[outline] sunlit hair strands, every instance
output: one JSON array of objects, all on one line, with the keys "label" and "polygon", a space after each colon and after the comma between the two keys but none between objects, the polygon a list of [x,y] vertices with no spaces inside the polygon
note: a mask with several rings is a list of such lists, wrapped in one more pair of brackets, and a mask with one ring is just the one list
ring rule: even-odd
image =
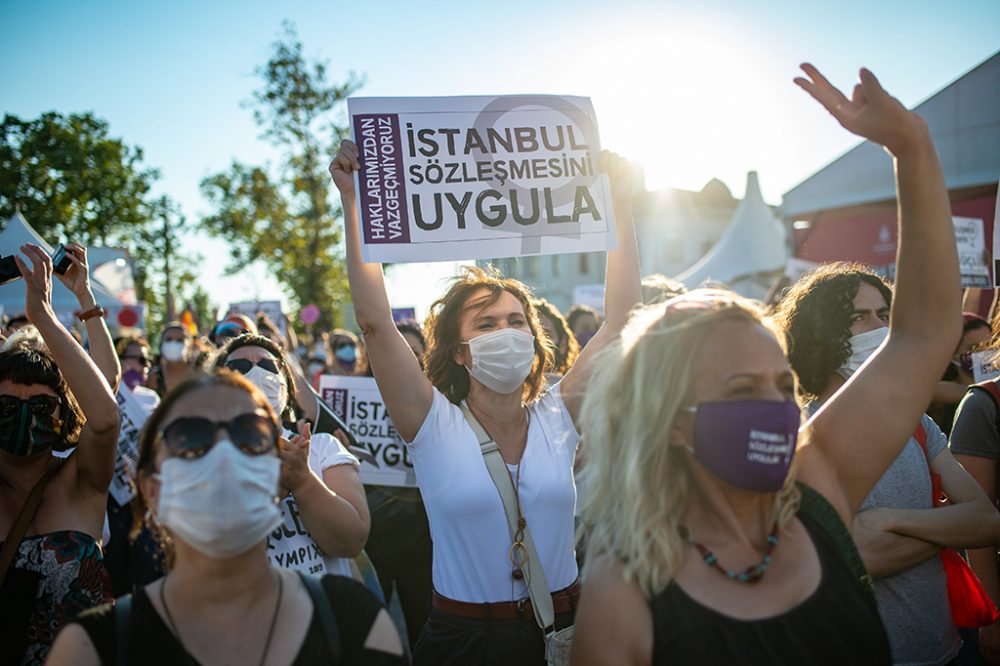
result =
[{"label": "sunlit hair strands", "polygon": [[[650,598],[666,588],[681,563],[684,543],[677,530],[692,494],[690,457],[681,447],[669,445],[669,436],[680,408],[685,405],[696,371],[696,359],[709,330],[725,320],[761,324],[781,340],[756,303],[721,290],[702,290],[635,311],[620,338],[599,353],[581,410],[587,459],[582,472],[585,489],[580,536],[585,538],[588,562],[603,554],[621,561],[625,580],[636,584]],[[783,528],[797,511],[799,498],[794,467],[777,495],[774,512]]]}]

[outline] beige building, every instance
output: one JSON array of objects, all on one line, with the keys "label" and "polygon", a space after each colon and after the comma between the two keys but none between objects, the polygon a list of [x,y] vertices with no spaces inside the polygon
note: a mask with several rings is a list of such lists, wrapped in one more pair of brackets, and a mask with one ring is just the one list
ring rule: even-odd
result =
[{"label": "beige building", "polygon": [[[720,180],[712,179],[699,191],[675,189],[646,191],[640,172],[633,200],[641,268],[644,274],[659,273],[669,276],[678,274],[693,265],[715,245],[727,227],[740,202]],[[603,284],[605,273],[605,253],[598,252],[498,259],[476,262],[482,266],[492,263],[506,275],[520,280],[533,287],[537,295],[551,301],[565,313],[573,303],[573,290],[578,286]]]}]

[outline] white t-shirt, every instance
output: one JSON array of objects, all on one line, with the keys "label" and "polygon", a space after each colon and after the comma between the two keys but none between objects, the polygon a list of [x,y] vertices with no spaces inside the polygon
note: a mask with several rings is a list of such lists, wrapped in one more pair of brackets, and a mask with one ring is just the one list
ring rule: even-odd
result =
[{"label": "white t-shirt", "polygon": [[[283,521],[269,536],[267,553],[270,564],[319,576],[328,573],[350,577],[351,572],[348,558],[326,557],[311,537],[300,516],[293,496],[289,494],[278,503]],[[311,436],[308,466],[322,479],[323,471],[331,467],[348,464],[359,466],[359,461],[334,436],[324,433],[316,433]],[[287,430],[282,434],[286,439],[295,434]]]},{"label": "white t-shirt", "polygon": [[[529,597],[525,583],[512,578],[513,567],[508,556],[511,540],[501,498],[487,470],[476,435],[466,421],[460,409],[435,389],[431,409],[413,441],[409,444],[415,472],[427,512],[433,544],[433,586],[438,593],[451,599],[477,603],[510,601]],[[574,554],[574,521],[575,495],[573,463],[579,437],[557,385],[529,407],[528,441],[520,464],[519,494],[522,512],[527,521],[551,592],[570,586],[579,576]],[[508,466],[516,479],[518,466]]]}]

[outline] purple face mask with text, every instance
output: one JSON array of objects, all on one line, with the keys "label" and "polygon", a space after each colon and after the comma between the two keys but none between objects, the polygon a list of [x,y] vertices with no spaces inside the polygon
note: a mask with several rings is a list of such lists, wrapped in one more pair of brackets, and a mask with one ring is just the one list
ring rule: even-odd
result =
[{"label": "purple face mask with text", "polygon": [[775,492],[781,488],[788,474],[795,451],[800,420],[800,410],[793,401],[739,400],[733,401],[703,402],[689,408],[695,412],[693,456],[716,477],[736,487],[755,492]]}]

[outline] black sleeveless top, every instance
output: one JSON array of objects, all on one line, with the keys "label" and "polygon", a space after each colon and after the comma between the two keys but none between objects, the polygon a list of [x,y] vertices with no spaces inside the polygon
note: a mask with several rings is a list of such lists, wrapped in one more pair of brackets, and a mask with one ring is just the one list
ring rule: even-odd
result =
[{"label": "black sleeveless top", "polygon": [[[400,666],[409,662],[405,658],[367,649],[363,647],[377,614],[384,608],[365,586],[349,578],[326,574],[321,580],[324,591],[329,599],[339,634],[340,659],[336,660],[331,653],[319,615],[314,609],[307,633],[297,655],[291,664],[295,666],[307,666],[315,664],[355,664],[367,666]],[[199,663],[186,652],[154,608],[144,588],[138,588],[134,593],[127,662],[147,666],[171,666]],[[78,615],[75,622],[83,627],[96,648],[101,664],[111,666],[116,665],[116,621],[114,609],[110,603]]]},{"label": "black sleeveless top", "polygon": [[[844,552],[843,542],[838,549],[836,531],[841,529],[840,536],[848,534],[831,506],[815,491],[800,484],[805,498],[797,516],[806,528],[817,550],[821,566],[821,581],[816,591],[798,606],[776,616],[753,620],[735,619],[701,605],[673,582],[651,601],[654,629],[653,664],[791,665],[891,664],[890,647],[873,595],[852,569],[852,554]],[[840,528],[828,527],[832,514]],[[819,505],[820,516],[810,509]]]}]

